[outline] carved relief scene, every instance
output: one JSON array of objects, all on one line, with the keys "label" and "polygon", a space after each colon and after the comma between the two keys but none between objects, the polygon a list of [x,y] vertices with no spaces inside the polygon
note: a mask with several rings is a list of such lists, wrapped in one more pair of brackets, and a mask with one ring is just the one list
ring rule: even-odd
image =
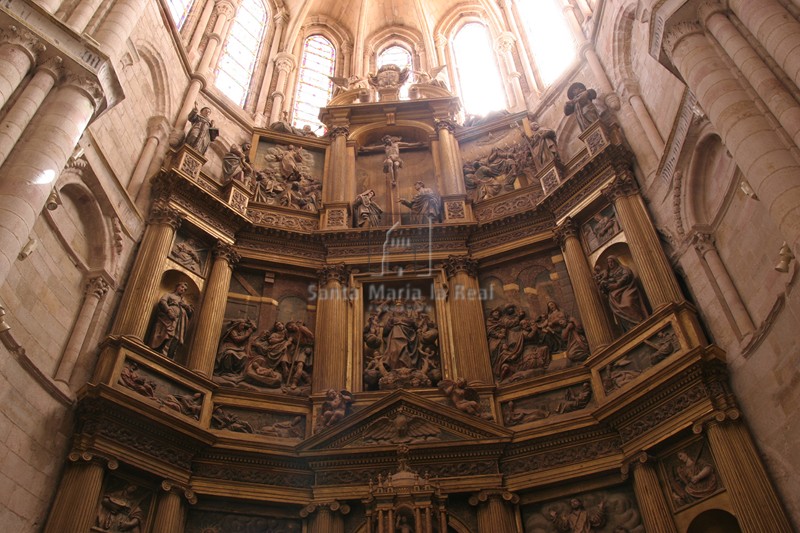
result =
[{"label": "carved relief scene", "polygon": [[96,519],[90,531],[94,532],[115,533],[122,533],[126,532],[141,533],[148,531],[148,525],[151,521],[153,497],[152,490],[138,485],[128,480],[111,475],[107,480],[97,509]]},{"label": "carved relief scene", "polygon": [[610,393],[622,388],[639,377],[643,372],[656,365],[681,349],[681,343],[673,327],[669,325],[643,340],[641,344],[628,352],[622,357],[611,362],[600,370],[600,375],[606,394]]},{"label": "carved relief scene", "polygon": [[[252,192],[251,203],[278,206],[317,214],[321,206],[322,177],[324,166],[324,152],[316,147],[304,147],[298,144],[283,144],[279,141],[262,136],[258,143],[253,163],[250,168],[252,178],[246,179]],[[246,168],[248,163],[244,163],[242,168]],[[236,156],[231,155],[231,161]]]},{"label": "carved relief scene", "polygon": [[210,250],[210,246],[198,238],[180,231],[176,235],[175,240],[169,254],[169,259],[173,261],[193,274],[204,277]]},{"label": "carved relief scene", "polygon": [[589,357],[589,348],[577,310],[571,285],[562,257],[554,251],[540,253],[518,261],[501,264],[481,270],[480,286],[490,298],[483,302],[487,337],[493,374],[498,384],[510,383],[537,376],[580,363]]},{"label": "carved relief scene", "polygon": [[153,371],[133,360],[125,360],[119,375],[118,384],[154,402],[159,408],[173,411],[198,421],[202,410],[204,395],[200,392],[194,391],[176,383]]},{"label": "carved relief scene", "polygon": [[525,424],[545,419],[550,419],[565,414],[585,409],[593,403],[594,396],[590,381],[586,381],[575,385],[564,387],[534,395],[520,397],[500,403],[504,425],[508,427]]},{"label": "carved relief scene", "polygon": [[310,390],[313,361],[315,312],[308,307],[309,288],[313,280],[286,273],[259,270],[242,267],[235,270],[232,277],[223,329],[220,335],[212,380],[224,386],[263,392],[275,392],[298,396],[306,396]]},{"label": "carved relief scene", "polygon": [[211,428],[220,430],[261,435],[299,441],[305,437],[306,431],[306,417],[302,415],[296,415],[225,405],[215,405],[211,418]]},{"label": "carved relief scene", "polygon": [[581,226],[581,230],[586,248],[588,253],[591,254],[619,234],[621,230],[613,205],[607,205],[595,214]]},{"label": "carved relief scene", "polygon": [[660,462],[661,474],[668,489],[669,499],[674,511],[678,512],[696,503],[704,500],[724,490],[723,485],[707,443],[704,439],[698,439],[693,442],[686,443],[662,458]]}]

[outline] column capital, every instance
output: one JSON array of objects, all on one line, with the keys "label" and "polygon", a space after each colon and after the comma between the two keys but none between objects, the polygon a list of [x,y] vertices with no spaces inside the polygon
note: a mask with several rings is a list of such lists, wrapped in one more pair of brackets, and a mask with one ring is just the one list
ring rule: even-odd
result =
[{"label": "column capital", "polygon": [[448,119],[435,119],[435,128],[437,132],[443,129],[448,130],[451,134],[455,133],[456,125],[455,121]]},{"label": "column capital", "polygon": [[691,238],[691,243],[702,256],[711,251],[716,249],[715,246],[715,240],[712,234],[699,232],[695,232]]},{"label": "column capital", "polygon": [[617,176],[610,185],[602,189],[601,193],[610,201],[613,202],[621,197],[632,196],[639,193],[639,188],[633,176],[626,172],[625,174]]},{"label": "column capital", "polygon": [[518,503],[520,499],[518,495],[514,493],[501,489],[484,489],[468,498],[470,505],[477,506],[490,500],[491,499],[501,499],[506,502],[513,504]]},{"label": "column capital", "polygon": [[341,50],[343,55],[349,55],[353,50],[353,45],[351,41],[347,40],[345,40],[341,45]]},{"label": "column capital", "polygon": [[635,468],[639,467],[648,463],[652,466],[656,460],[656,458],[645,451],[640,451],[640,452],[624,460],[621,470],[622,477],[624,480],[628,478]]},{"label": "column capital", "polygon": [[567,217],[562,223],[553,230],[555,239],[562,248],[564,247],[566,239],[572,237],[577,238],[579,234],[579,226],[571,217]]},{"label": "column capital", "polygon": [[63,68],[63,59],[59,56],[54,56],[47,59],[38,65],[37,70],[45,72],[49,74],[57,81],[62,77],[64,71]]},{"label": "column capital", "polygon": [[149,118],[147,124],[147,137],[156,137],[161,143],[168,136],[172,129],[171,123],[166,117],[159,115]]},{"label": "column capital", "polygon": [[681,22],[672,27],[665,35],[662,42],[662,48],[672,62],[672,56],[675,49],[679,42],[689,35],[698,34],[703,34],[703,30],[699,23],[695,22]]},{"label": "column capital", "polygon": [[706,25],[709,18],[713,15],[718,13],[724,15],[727,11],[726,7],[718,0],[706,0],[701,2],[697,9],[699,22],[704,26]]},{"label": "column capital", "polygon": [[701,434],[710,426],[717,426],[736,421],[741,418],[741,412],[736,408],[723,411],[715,411],[708,415],[694,422],[691,427],[694,434]]},{"label": "column capital", "polygon": [[160,489],[170,494],[170,492],[183,497],[191,504],[196,504],[198,500],[196,495],[191,487],[173,480],[168,479],[164,479],[160,485]]},{"label": "column capital", "polygon": [[336,500],[328,502],[312,502],[300,511],[300,517],[305,518],[321,510],[337,513],[336,512],[346,515],[350,512],[350,506],[339,502]]},{"label": "column capital", "polygon": [[171,226],[175,230],[177,230],[182,220],[181,214],[173,208],[155,203],[151,209],[147,222],[148,224],[159,225],[163,224]]},{"label": "column capital", "polygon": [[108,456],[96,454],[86,450],[82,451],[74,450],[68,454],[67,458],[70,463],[92,463],[104,465],[106,467],[110,470],[115,470],[119,467],[119,463],[116,458]]},{"label": "column capital", "polygon": [[215,259],[220,258],[225,260],[231,267],[240,261],[241,257],[240,255],[233,245],[219,241],[215,246],[212,252]]},{"label": "column capital", "polygon": [[348,126],[334,126],[328,130],[328,135],[332,140],[340,136],[348,137],[350,133],[350,130]]},{"label": "column capital", "polygon": [[97,111],[104,96],[102,88],[96,80],[88,76],[67,72],[64,79],[62,87],[70,86],[76,89],[82,93],[93,103],[93,106]]},{"label": "column capital", "polygon": [[350,267],[343,263],[333,265],[326,265],[317,271],[320,285],[325,285],[334,280],[342,285],[347,285],[349,281]]},{"label": "column capital", "polygon": [[510,52],[511,48],[514,44],[516,40],[515,36],[510,31],[506,31],[501,33],[496,37],[495,42],[495,46],[497,50],[503,53],[507,53]]},{"label": "column capital", "polygon": [[477,278],[478,274],[478,262],[465,255],[461,256],[449,255],[447,259],[442,264],[448,278],[452,278],[457,274],[461,272],[466,272],[470,277]]},{"label": "column capital", "polygon": [[13,45],[20,49],[27,54],[33,63],[38,55],[46,50],[46,46],[41,42],[37,36],[24,28],[20,28],[14,25],[11,25],[0,32],[0,43]]},{"label": "column capital", "polygon": [[280,7],[277,11],[273,17],[273,19],[277,27],[279,28],[289,21],[290,16],[288,11],[284,7]]},{"label": "column capital", "polygon": [[295,68],[296,64],[296,60],[293,54],[286,52],[280,52],[274,59],[275,65],[279,72],[289,73]]},{"label": "column capital", "polygon": [[86,282],[85,292],[87,296],[91,295],[99,300],[107,293],[110,288],[109,284],[103,276],[93,276]]},{"label": "column capital", "polygon": [[237,5],[230,0],[216,0],[215,2],[214,11],[217,15],[228,18],[232,18],[236,11]]}]

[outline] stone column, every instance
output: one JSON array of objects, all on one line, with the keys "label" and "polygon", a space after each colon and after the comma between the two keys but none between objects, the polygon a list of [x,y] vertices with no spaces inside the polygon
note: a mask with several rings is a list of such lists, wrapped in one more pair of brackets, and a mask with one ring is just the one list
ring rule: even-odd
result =
[{"label": "stone column", "polygon": [[312,378],[312,391],[316,393],[323,392],[331,388],[338,390],[343,387],[346,377],[347,355],[347,330],[349,267],[342,263],[337,265],[326,265],[318,272],[319,276],[317,308],[317,329],[316,333],[314,374]]},{"label": "stone column", "polygon": [[674,522],[672,513],[666,500],[659,481],[653,458],[642,452],[635,457],[632,462],[623,466],[623,477],[627,478],[632,469],[633,477],[634,492],[639,503],[639,507],[646,530],[661,533],[678,533]]},{"label": "stone column", "polygon": [[[667,32],[663,45],[665,51],[704,111],[746,179],[767,208],[781,235],[795,251],[800,245],[800,182],[796,179],[800,172],[800,166],[790,150],[783,148],[783,141],[767,118],[742,87],[737,77],[720,58],[699,25],[694,23],[680,23]],[[753,5],[763,4],[761,0],[756,0]]]},{"label": "stone column", "polygon": [[139,158],[127,184],[122,184],[127,186],[129,196],[135,200],[147,177],[148,171],[156,153],[159,145],[167,136],[170,130],[170,125],[166,118],[162,116],[155,116],[148,119],[147,130],[147,138]]},{"label": "stone column", "polygon": [[172,246],[173,240],[181,219],[179,213],[171,208],[155,203],[153,207],[133,266],[122,297],[111,333],[115,335],[130,335],[144,340],[150,317],[150,309],[156,299],[166,258]]},{"label": "stone column", "polygon": [[634,80],[625,80],[624,87],[624,93],[635,113],[653,150],[659,155],[663,153],[665,148],[665,143],[653,120],[651,115],[645,105],[640,93],[638,83]]},{"label": "stone column", "polygon": [[441,171],[442,175],[443,195],[466,194],[465,184],[461,172],[461,166],[457,159],[459,152],[457,146],[457,142],[453,134],[456,126],[454,122],[450,120],[442,119],[444,120],[436,120],[435,126],[438,133]]},{"label": "stone column", "polygon": [[329,202],[351,201],[353,198],[345,198],[345,185],[347,178],[348,155],[347,150],[347,139],[350,133],[349,127],[345,126],[334,126],[329,129],[328,133],[330,140],[330,169],[328,173],[329,178],[323,186],[323,198]]},{"label": "stone column", "polygon": [[271,95],[273,99],[269,123],[272,123],[281,120],[284,107],[284,103],[286,99],[286,89],[287,77],[294,68],[296,63],[293,55],[287,52],[281,52],[274,59],[276,69],[278,70],[278,77],[275,90]]},{"label": "stone column", "polygon": [[478,533],[493,533],[498,532],[513,533],[518,531],[515,514],[513,506],[519,502],[519,497],[515,494],[500,489],[496,490],[483,490],[469,498],[469,503],[477,508]]},{"label": "stone column", "polygon": [[168,480],[164,480],[161,484],[161,488],[163,492],[159,492],[154,523],[152,530],[154,533],[163,532],[180,532],[184,531],[184,527],[186,511],[183,501],[185,497],[192,504],[196,503],[197,499],[192,490],[178,485]]},{"label": "stone column", "polygon": [[517,42],[522,43],[517,49],[528,85],[532,93],[539,93],[540,89],[531,67],[531,60],[528,52],[531,48],[529,44],[525,33],[520,31],[518,23],[519,18],[517,9],[513,0],[500,0],[498,4],[505,14],[505,19],[512,34]]},{"label": "stone column", "polygon": [[453,322],[453,334],[455,349],[458,359],[459,375],[488,384],[494,383],[487,340],[486,326],[482,308],[483,304],[479,297],[480,291],[478,280],[478,263],[466,256],[456,256],[450,255],[443,265],[448,279],[448,296]]},{"label": "stone column", "polygon": [[99,43],[112,61],[116,61],[125,49],[127,41],[143,12],[147,3],[146,0],[117,0],[92,37]]},{"label": "stone column", "polygon": [[756,38],[768,53],[783,70],[796,86],[800,88],[800,54],[795,53],[800,45],[800,24],[782,4],[776,0],[728,0],[728,6]]},{"label": "stone column", "polygon": [[[273,78],[275,65],[275,62],[268,62],[267,67],[259,93],[255,109],[256,113],[256,121],[257,125],[262,127],[269,126],[265,123],[267,118],[264,115],[270,94],[269,89]],[[282,8],[272,17],[275,23],[275,29],[271,38],[271,43],[268,57],[275,57],[279,52],[279,48],[284,32],[286,24],[289,19],[289,12]],[[350,72],[346,67],[344,73]],[[347,55],[344,60],[347,61]]]},{"label": "stone column", "polygon": [[192,64],[198,55],[198,47],[206,31],[214,6],[214,2],[210,0],[207,0],[204,4],[200,17],[193,33],[189,44],[186,50]]},{"label": "stone column", "polygon": [[213,263],[209,277],[205,285],[202,303],[197,317],[194,340],[188,358],[186,367],[208,378],[212,376],[226,306],[233,266],[239,261],[240,256],[231,245],[219,242],[213,251]]},{"label": "stone column", "polygon": [[78,34],[82,34],[91,20],[92,16],[95,14],[102,3],[102,0],[80,0],[75,8],[66,21],[66,24]]},{"label": "stone column", "polygon": [[703,2],[698,9],[700,21],[717,41],[752,87],[793,140],[795,145],[800,147],[800,106],[789,91],[784,86],[728,17],[726,10],[717,0]]},{"label": "stone column", "polygon": [[659,239],[645,207],[637,185],[629,170],[622,170],[611,184],[602,191],[609,201],[613,202],[641,280],[653,310],[668,304],[682,301],[683,297],[672,269],[661,246]]},{"label": "stone column", "polygon": [[793,531],[783,508],[767,476],[760,457],[744,424],[738,420],[711,422],[707,427],[707,436],[719,473],[726,488],[737,518],[744,533],[789,533]]},{"label": "stone column", "polygon": [[4,162],[39,108],[56,83],[62,77],[62,59],[55,55],[38,66],[34,75],[23,90],[0,124],[0,166]]},{"label": "stone column", "polygon": [[509,107],[521,109],[525,107],[525,101],[519,80],[520,75],[516,70],[513,56],[511,51],[515,41],[515,37],[511,32],[505,31],[498,35],[495,42],[495,47],[502,57],[505,64],[508,84],[511,87],[514,100]]},{"label": "stone column", "polygon": [[105,279],[100,276],[89,278],[85,288],[84,300],[64,351],[56,373],[55,380],[63,384],[68,392],[71,375],[79,357],[98,305],[110,288]]},{"label": "stone column", "polygon": [[706,262],[710,273],[710,281],[716,284],[720,291],[724,300],[723,304],[727,306],[739,331],[739,337],[753,331],[755,327],[738,291],[733,282],[715,246],[713,236],[709,234],[695,233],[692,240],[700,258]]},{"label": "stone column", "polygon": [[571,218],[567,218],[554,232],[563,252],[565,264],[567,269],[580,314],[580,318],[592,352],[596,352],[611,343],[614,337],[604,306],[582,247],[578,237],[579,231],[578,226]]},{"label": "stone column", "polygon": [[44,51],[45,47],[36,36],[25,29],[11,25],[0,33],[0,109],[4,106],[12,94],[17,88],[35,62],[38,54]]},{"label": "stone column", "polygon": [[308,518],[309,524],[308,533],[344,533],[344,521],[343,516],[349,513],[350,509],[348,505],[333,501],[333,502],[321,504],[313,503],[309,505],[300,512],[301,517]]},{"label": "stone column", "polygon": [[[86,532],[94,525],[97,517],[97,511],[105,470],[102,463],[87,452],[82,453],[72,452],[68,457],[68,462],[64,472],[43,533]],[[108,462],[109,469],[114,470],[117,466],[116,461],[112,460]]]},{"label": "stone column", "polygon": [[32,228],[46,202],[55,181],[72,153],[77,142],[91,119],[102,96],[101,87],[94,81],[86,77],[70,75],[59,89],[51,93],[26,130],[24,140],[17,144],[0,171],[0,204],[3,208],[0,212],[0,285],[5,281],[11,265],[28,239]]}]

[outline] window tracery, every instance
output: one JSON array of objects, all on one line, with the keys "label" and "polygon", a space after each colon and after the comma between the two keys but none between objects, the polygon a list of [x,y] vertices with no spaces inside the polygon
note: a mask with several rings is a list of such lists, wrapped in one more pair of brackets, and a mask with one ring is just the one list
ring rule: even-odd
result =
[{"label": "window tracery", "polygon": [[333,84],[330,78],[335,72],[336,50],[333,44],[323,36],[318,34],[308,37],[304,42],[303,51],[298,78],[297,90],[294,102],[292,125],[298,129],[308,125],[314,132],[323,126],[318,117],[320,108],[325,106],[333,93]]},{"label": "window tracery", "polygon": [[187,18],[193,4],[195,0],[168,0],[167,4],[172,18],[178,30],[181,29]]},{"label": "window tracery", "polygon": [[266,31],[267,12],[262,0],[243,0],[234,19],[220,60],[217,67],[215,85],[224,94],[239,106],[243,106],[248,98],[252,75]]}]

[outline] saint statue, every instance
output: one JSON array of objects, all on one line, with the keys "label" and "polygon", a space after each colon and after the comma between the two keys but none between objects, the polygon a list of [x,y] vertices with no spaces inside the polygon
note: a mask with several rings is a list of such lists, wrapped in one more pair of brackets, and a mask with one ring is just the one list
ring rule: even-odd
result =
[{"label": "saint statue", "polygon": [[189,321],[193,312],[193,306],[183,298],[188,286],[187,282],[179,282],[173,291],[165,293],[159,300],[155,313],[154,324],[150,340],[148,344],[153,349],[174,360],[177,349],[183,345]]},{"label": "saint statue", "polygon": [[199,154],[204,155],[210,144],[218,135],[218,131],[214,126],[213,120],[210,119],[211,108],[205,106],[198,112],[196,105],[188,116],[188,120],[192,125],[185,139],[185,144],[196,150]]},{"label": "saint statue", "polygon": [[354,223],[355,227],[371,228],[380,226],[383,209],[374,201],[375,191],[372,189],[368,189],[357,196],[353,203]]},{"label": "saint statue", "polygon": [[565,115],[570,115],[574,113],[579,127],[582,132],[595,122],[599,120],[599,113],[593,101],[597,96],[595,89],[587,89],[581,82],[576,82],[569,86],[567,93],[568,101],[565,105],[564,110]]},{"label": "saint statue", "polygon": [[412,223],[419,224],[429,223],[435,221],[437,222],[441,220],[442,206],[441,196],[432,189],[426,187],[423,181],[417,181],[414,185],[415,193],[411,200],[401,199],[398,202],[412,210]]}]

